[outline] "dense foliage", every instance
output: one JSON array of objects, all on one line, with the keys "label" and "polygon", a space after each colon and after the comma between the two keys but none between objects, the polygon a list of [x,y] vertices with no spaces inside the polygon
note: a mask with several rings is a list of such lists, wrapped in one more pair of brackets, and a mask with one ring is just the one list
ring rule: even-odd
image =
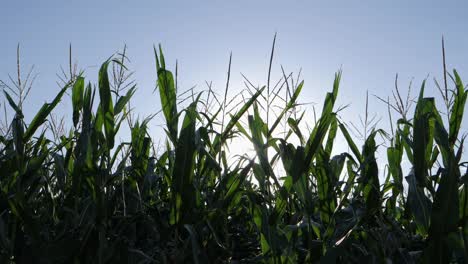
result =
[{"label": "dense foliage", "polygon": [[[4,89],[4,98],[14,112],[14,117],[0,137],[0,263],[405,263],[443,263],[468,261],[468,178],[462,158],[464,136],[459,135],[467,94],[465,87],[456,71],[446,75],[454,81],[440,90],[448,112],[443,114],[436,108],[435,98],[425,96],[423,83],[415,103],[414,114],[408,118],[408,106],[398,93],[393,104],[387,100],[389,108],[398,110],[401,115],[389,132],[374,128],[364,135],[363,145],[356,143],[348,126],[339,118],[335,104],[338,95],[341,72],[336,73],[332,89],[326,96],[321,112],[309,131],[303,129],[304,113],[297,108],[303,82],[293,82],[285,73],[282,86],[249,87],[250,95],[234,110],[227,110],[228,84],[222,101],[211,91],[189,95],[190,103],[180,104],[177,88],[177,79],[167,68],[162,51],[155,49],[157,81],[167,137],[163,148],[158,152],[148,130],[150,118],[139,120],[132,118],[129,104],[136,87],[131,85],[123,92],[115,82],[124,81],[124,56],[115,56],[102,64],[96,88],[85,82],[84,73],[72,75],[52,102],[44,104],[30,122],[26,124],[21,105],[8,89]],[[73,117],[69,132],[58,134],[50,124],[52,111],[67,94],[71,96]],[[228,159],[226,153],[232,138],[243,137],[252,144],[256,155]],[[350,152],[334,153],[336,136],[343,136]],[[131,137],[118,144],[118,130],[127,124]],[[379,168],[376,159],[377,149],[386,154],[388,165]],[[272,101],[282,99],[283,106],[276,115],[271,114]],[[404,171],[401,164],[405,157],[411,162],[411,170]],[[119,68],[117,76],[111,77],[109,66]],[[377,136],[386,137],[387,146],[378,144]]]}]

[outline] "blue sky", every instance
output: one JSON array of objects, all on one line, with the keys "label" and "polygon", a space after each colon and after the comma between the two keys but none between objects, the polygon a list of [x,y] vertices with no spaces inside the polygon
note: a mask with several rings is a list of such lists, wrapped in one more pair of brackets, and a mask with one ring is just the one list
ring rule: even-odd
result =
[{"label": "blue sky", "polygon": [[[157,94],[152,94],[155,81],[155,69],[152,45],[162,43],[167,59],[174,66],[175,59],[179,61],[180,86],[182,90],[195,85],[203,90],[205,81],[213,81],[214,87],[221,90],[224,86],[229,55],[233,51],[232,78],[232,89],[242,89],[240,73],[244,73],[256,84],[266,83],[269,55],[273,36],[276,31],[278,36],[273,69],[273,81],[281,77],[280,64],[288,71],[296,72],[301,68],[305,85],[302,101],[322,103],[325,94],[331,87],[335,71],[344,69],[339,99],[340,105],[351,104],[346,118],[353,120],[363,112],[366,92],[384,97],[391,95],[395,74],[399,73],[400,87],[404,89],[414,77],[415,88],[419,88],[421,81],[429,75],[428,94],[436,94],[431,78],[442,78],[441,35],[445,35],[448,69],[456,68],[463,77],[468,78],[468,34],[466,30],[468,5],[466,1],[236,1],[53,1],[8,1],[1,4],[0,29],[2,36],[0,43],[0,79],[7,80],[7,74],[14,74],[16,44],[21,44],[23,66],[28,67],[34,64],[38,77],[25,108],[26,114],[37,111],[44,101],[50,101],[58,90],[56,74],[60,72],[60,65],[67,67],[68,45],[72,43],[74,56],[80,67],[86,70],[86,77],[95,82],[99,65],[126,44],[138,87],[134,100],[138,112],[143,115],[160,109]],[[372,97],[370,101],[370,110],[387,120],[386,107]],[[71,116],[71,106],[66,99],[62,106],[64,115]]]}]

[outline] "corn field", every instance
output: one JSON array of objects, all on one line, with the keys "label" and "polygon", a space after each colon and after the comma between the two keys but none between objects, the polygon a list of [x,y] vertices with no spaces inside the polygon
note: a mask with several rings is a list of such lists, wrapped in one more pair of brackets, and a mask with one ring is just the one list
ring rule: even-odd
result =
[{"label": "corn field", "polygon": [[[392,126],[385,131],[374,125],[364,133],[362,144],[357,141],[348,123],[340,118],[339,112],[347,110],[334,105],[339,95],[341,71],[337,72],[315,121],[306,120],[305,108],[299,101],[305,83],[283,73],[281,85],[270,85],[270,75],[266,86],[258,87],[247,84],[247,94],[236,107],[230,107],[229,83],[230,67],[225,92],[218,98],[212,89],[189,95],[182,103],[177,84],[177,73],[167,69],[162,47],[154,48],[157,82],[165,135],[158,149],[149,129],[150,118],[133,118],[131,100],[136,90],[136,84],[125,85],[126,77],[125,54],[118,54],[105,61],[100,68],[96,86],[87,82],[84,72],[71,72],[57,95],[26,122],[21,92],[4,86],[2,107],[9,108],[13,115],[0,136],[0,263],[336,263],[468,263],[468,182],[466,162],[462,161],[465,136],[461,127],[467,95],[466,87],[457,71],[444,71],[444,84],[438,86],[441,94],[437,97],[446,109],[438,110],[435,99],[426,94],[424,81],[415,100],[404,99],[397,88],[392,100],[382,100],[382,104],[399,117],[388,120]],[[54,129],[52,112],[62,100],[71,100],[69,127],[61,133]],[[228,157],[230,143],[239,138],[251,145],[254,154]],[[336,153],[337,136],[345,138],[347,152]],[[385,167],[377,164],[377,152],[384,153]],[[119,131],[129,129],[129,137],[119,140]],[[409,169],[401,164],[405,158],[410,162]],[[18,78],[17,88],[24,87]],[[378,144],[381,137],[387,144]],[[281,107],[274,113],[273,106]]]}]

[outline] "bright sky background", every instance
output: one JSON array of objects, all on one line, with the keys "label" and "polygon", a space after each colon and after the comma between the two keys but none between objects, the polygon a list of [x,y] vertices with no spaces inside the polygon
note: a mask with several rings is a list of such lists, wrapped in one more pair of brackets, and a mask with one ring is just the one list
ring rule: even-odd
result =
[{"label": "bright sky background", "polygon": [[[95,81],[99,64],[127,44],[129,57],[133,62],[128,66],[135,71],[138,90],[133,102],[142,116],[159,109],[158,94],[152,94],[156,77],[152,46],[161,42],[171,66],[179,59],[180,90],[184,90],[194,85],[203,90],[205,81],[212,81],[216,89],[223,90],[225,83],[229,52],[233,51],[232,76],[232,89],[242,89],[240,73],[244,73],[256,84],[266,84],[269,56],[274,32],[278,33],[272,80],[280,78],[280,65],[284,66],[287,72],[302,70],[305,86],[301,101],[322,103],[325,93],[331,89],[335,70],[343,69],[342,85],[339,96],[339,105],[351,104],[347,114],[349,120],[355,120],[358,115],[363,114],[366,91],[384,97],[391,95],[395,74],[399,73],[400,86],[404,91],[413,77],[415,88],[419,88],[421,81],[429,75],[427,94],[436,94],[432,78],[442,79],[441,35],[445,35],[448,69],[457,68],[463,78],[468,81],[468,30],[468,1],[363,1],[116,1],[62,1],[40,1],[4,0],[0,6],[1,57],[0,64],[0,79],[7,80],[7,74],[15,74],[16,44],[21,44],[23,66],[28,67],[34,64],[39,75],[25,109],[26,115],[36,112],[44,101],[50,101],[58,90],[56,74],[60,72],[60,65],[67,67],[69,42],[73,47],[73,56],[91,81]],[[387,112],[383,104],[371,97],[370,110],[383,117],[382,126],[386,126]],[[66,99],[62,107],[64,114],[71,116],[71,104]]]}]

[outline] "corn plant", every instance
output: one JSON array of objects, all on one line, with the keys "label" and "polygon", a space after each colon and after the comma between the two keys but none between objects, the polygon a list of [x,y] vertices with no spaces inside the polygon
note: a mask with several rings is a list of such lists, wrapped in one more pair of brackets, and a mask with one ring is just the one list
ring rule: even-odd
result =
[{"label": "corn plant", "polygon": [[[322,109],[314,123],[307,119],[300,98],[306,83],[283,72],[277,85],[269,85],[275,46],[274,40],[266,85],[256,87],[245,77],[246,89],[231,99],[229,93],[232,54],[229,60],[226,86],[221,101],[209,83],[207,91],[195,92],[183,99],[177,83],[177,68],[175,76],[169,69],[161,46],[154,48],[156,84],[164,123],[163,147],[158,148],[149,125],[153,115],[139,120],[132,115],[131,99],[138,89],[130,80],[125,51],[106,60],[99,69],[97,85],[87,83],[85,72],[70,71],[69,80],[62,78],[63,87],[52,101],[43,105],[28,123],[22,108],[23,99],[17,101],[8,88],[3,91],[5,102],[10,106],[13,116],[0,137],[0,258],[2,263],[383,263],[462,263],[468,261],[468,199],[466,162],[462,161],[465,135],[461,134],[467,91],[458,72],[446,73],[442,96],[447,112],[443,113],[436,108],[436,98],[425,96],[426,80],[422,83],[412,117],[409,117],[409,103],[402,100],[398,87],[394,95],[395,103],[383,100],[391,110],[396,110],[400,116],[392,126],[389,132],[374,126],[364,132],[361,145],[357,142],[341,112],[347,109],[336,106],[342,74],[337,72],[330,92],[326,94]],[[68,94],[72,103],[70,128],[59,135],[54,129],[52,112]],[[228,154],[232,140],[240,138],[253,147],[253,154],[233,157]],[[336,153],[337,137],[344,137],[348,151]],[[378,167],[381,152],[387,160],[385,167]],[[122,138],[120,132],[125,125],[130,138]],[[403,159],[409,159],[410,169],[403,166]],[[452,78],[454,89],[449,88],[447,77]],[[243,97],[233,108],[231,102]]]}]

